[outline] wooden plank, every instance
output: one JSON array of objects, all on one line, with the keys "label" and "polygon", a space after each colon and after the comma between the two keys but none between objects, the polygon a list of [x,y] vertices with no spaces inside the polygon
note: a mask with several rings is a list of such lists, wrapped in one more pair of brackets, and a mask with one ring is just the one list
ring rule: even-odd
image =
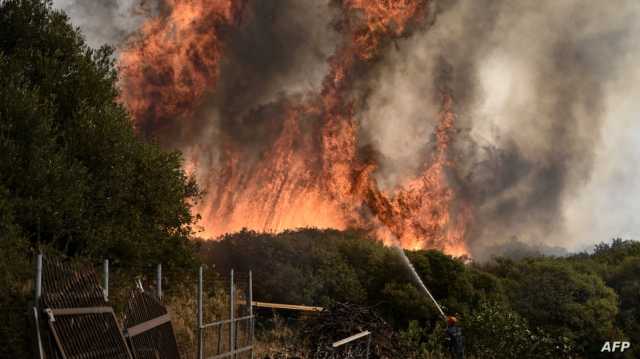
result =
[{"label": "wooden plank", "polygon": [[51,308],[47,309],[53,316],[76,315],[92,314],[113,313],[113,307],[101,306],[99,307],[89,307],[67,308]]},{"label": "wooden plank", "polygon": [[163,315],[136,325],[129,328],[127,328],[127,336],[132,337],[136,336],[149,330],[166,323],[170,321],[170,317],[168,313]]},{"label": "wooden plank", "polygon": [[[260,308],[282,309],[291,310],[317,312],[323,311],[325,309],[322,307],[310,306],[300,305],[284,304],[253,301],[252,306]],[[245,305],[247,303],[243,301],[238,303],[240,304]]]},{"label": "wooden plank", "polygon": [[333,343],[332,346],[335,348],[356,340],[366,336],[370,335],[370,331],[366,331],[359,333],[349,337]]}]

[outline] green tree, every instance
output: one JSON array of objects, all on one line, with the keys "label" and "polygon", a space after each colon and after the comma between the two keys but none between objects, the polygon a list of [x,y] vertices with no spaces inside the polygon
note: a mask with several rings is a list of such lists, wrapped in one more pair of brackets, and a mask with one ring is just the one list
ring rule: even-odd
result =
[{"label": "green tree", "polygon": [[196,218],[191,215],[191,207],[200,196],[195,182],[183,173],[181,156],[176,152],[165,152],[157,146],[140,140],[126,111],[118,102],[117,80],[112,51],[107,47],[96,50],[89,48],[78,31],[71,26],[65,13],[52,10],[50,0],[0,0],[0,255],[0,358],[27,358],[32,344],[27,337],[28,322],[25,312],[31,293],[29,282],[33,269],[31,257],[38,248],[60,252],[69,256],[83,256],[96,259],[111,258],[114,266],[135,267],[145,262],[162,262],[168,270],[195,264],[190,238]]},{"label": "green tree", "polygon": [[480,358],[562,358],[570,357],[573,349],[570,340],[564,337],[554,337],[537,328],[531,328],[527,321],[518,314],[502,304],[493,302],[484,302],[470,315],[464,318],[462,325],[465,329],[466,347],[468,352]]},{"label": "green tree", "polygon": [[591,256],[595,261],[611,264],[618,264],[628,257],[640,257],[640,242],[629,240],[624,240],[620,238],[616,238],[611,241],[611,244],[603,242],[595,246],[593,254]]},{"label": "green tree", "polygon": [[598,353],[602,342],[618,335],[618,331],[615,325],[615,318],[618,312],[616,292],[606,286],[602,278],[593,272],[579,272],[566,260],[550,258],[539,258],[516,262],[504,260],[491,270],[503,278],[506,291],[513,309],[536,327],[540,327],[553,336],[567,338],[574,342],[577,353]]},{"label": "green tree", "polygon": [[25,358],[30,356],[31,343],[25,334],[29,328],[29,323],[25,318],[30,286],[26,285],[28,279],[32,272],[32,267],[25,253],[28,253],[28,244],[22,235],[13,217],[11,204],[8,200],[8,191],[0,185],[0,253],[2,257],[0,264],[0,358]]},{"label": "green tree", "polygon": [[0,185],[8,190],[8,198],[16,225],[31,244],[47,244],[68,255],[87,255],[93,257],[109,257],[120,263],[135,265],[150,261],[162,261],[168,268],[193,264],[189,241],[195,220],[190,209],[199,196],[195,181],[184,174],[180,153],[163,151],[156,145],[144,142],[137,137],[126,111],[118,102],[117,78],[111,49],[105,47],[95,51],[86,45],[81,34],[71,26],[65,13],[52,10],[50,1],[34,0],[1,0],[0,5]]},{"label": "green tree", "polygon": [[355,270],[337,248],[337,243],[342,240],[343,234],[337,231],[302,230],[297,232],[286,232],[275,235],[258,233],[247,230],[228,235],[218,242],[202,242],[204,260],[218,268],[221,272],[226,273],[232,268],[241,271],[253,270],[255,294],[263,300],[302,304],[327,306],[336,301],[362,303],[366,298],[366,293],[360,282]]},{"label": "green tree", "polygon": [[[620,302],[619,307],[620,309],[617,320],[627,339],[634,343],[640,343],[640,279],[638,275],[640,272],[640,256],[628,257],[621,262],[618,265],[607,278],[607,284],[613,288],[619,296]],[[633,347],[631,349],[636,357],[640,356],[640,349]],[[615,338],[619,340],[624,338]]]}]

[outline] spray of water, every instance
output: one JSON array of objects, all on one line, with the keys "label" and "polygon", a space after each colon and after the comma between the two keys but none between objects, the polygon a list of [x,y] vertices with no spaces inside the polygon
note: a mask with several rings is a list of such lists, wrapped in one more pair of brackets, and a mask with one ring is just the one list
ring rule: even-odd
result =
[{"label": "spray of water", "polygon": [[441,307],[432,295],[418,274],[413,265],[402,248],[398,246],[393,246],[398,252],[403,261],[407,266],[412,274],[414,278],[421,288],[428,296],[435,305],[443,319],[447,320],[444,312]]}]

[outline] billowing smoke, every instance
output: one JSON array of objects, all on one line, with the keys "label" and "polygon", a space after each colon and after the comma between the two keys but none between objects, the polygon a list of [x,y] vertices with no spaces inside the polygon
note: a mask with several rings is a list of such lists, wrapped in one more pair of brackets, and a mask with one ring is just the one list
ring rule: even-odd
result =
[{"label": "billowing smoke", "polygon": [[[158,116],[157,109],[167,108],[153,100],[149,111],[143,111],[137,119],[145,135],[154,137],[166,146],[182,150],[190,163],[197,163],[193,169],[201,186],[211,195],[216,189],[224,143],[240,146],[245,150],[244,167],[249,168],[276,140],[282,127],[283,102],[300,102],[307,95],[320,93],[323,79],[329,71],[328,58],[335,52],[340,40],[338,31],[335,27],[340,15],[337,7],[332,5],[330,0],[289,0],[267,1],[252,0],[244,3],[234,25],[228,23],[220,29],[204,27],[205,32],[217,30],[219,39],[225,43],[224,54],[216,65],[221,76],[214,75],[215,69],[207,68],[202,70],[203,83],[215,79],[215,86],[186,94],[180,103],[189,110]],[[140,82],[134,82],[130,87],[156,82],[148,78],[165,78],[170,71],[164,73],[147,73]],[[178,81],[164,81],[166,92],[173,95],[175,86],[188,87],[191,91],[194,86],[180,85]],[[198,56],[186,56],[196,69],[202,61]],[[182,44],[189,44],[192,30],[187,27]],[[124,51],[138,51],[130,42],[123,46]],[[202,32],[201,20],[193,25]],[[158,61],[168,61],[160,53]]]},{"label": "billowing smoke", "polygon": [[[212,133],[226,136],[247,146],[255,146],[255,152],[272,143],[278,129],[269,128],[272,113],[279,102],[289,97],[303,97],[307,94],[320,92],[323,79],[329,70],[327,60],[335,50],[339,40],[338,32],[333,28],[333,23],[338,17],[338,10],[330,5],[330,0],[281,0],[277,1],[250,1],[244,12],[242,21],[225,39],[227,44],[220,66],[221,77],[216,85],[215,92],[206,98],[201,107],[188,126],[179,121],[175,124],[183,130],[188,127],[189,132],[179,139],[179,148],[190,148],[197,144],[197,150],[203,156],[202,150],[215,157],[219,148],[210,145]],[[212,167],[203,165],[203,169]]]},{"label": "billowing smoke", "polygon": [[[436,122],[432,95],[437,88],[446,86],[455,98],[459,127],[464,133],[456,142],[460,184],[472,201],[475,215],[473,231],[469,238],[474,253],[483,257],[483,248],[514,239],[528,243],[567,245],[578,238],[562,238],[573,231],[566,226],[566,208],[590,180],[602,141],[602,132],[605,121],[621,121],[608,117],[607,99],[610,83],[631,72],[623,55],[630,50],[635,16],[640,15],[638,4],[631,1],[612,4],[575,1],[504,2],[488,1],[459,1],[441,6],[433,27],[398,43],[395,51],[389,51],[371,85],[371,93],[363,119],[363,129],[372,143],[386,154],[388,172],[383,171],[378,174],[381,178],[394,179],[400,171],[410,170],[430,138],[425,135]],[[588,227],[591,223],[572,223]]]},{"label": "billowing smoke", "polygon": [[157,12],[158,0],[103,0],[97,1],[75,0],[53,0],[53,6],[66,12],[76,26],[80,27],[89,45],[96,48],[105,45],[116,46],[122,43],[126,38],[139,29],[145,19]]},{"label": "billowing smoke", "polygon": [[[385,226],[407,246],[448,248],[463,235],[467,249],[480,260],[503,250],[523,252],[523,248],[561,253],[557,246],[574,248],[615,235],[633,235],[638,223],[633,216],[639,208],[631,198],[637,193],[635,163],[639,159],[637,107],[631,100],[640,90],[637,66],[640,5],[630,0],[613,4],[575,0],[524,2],[481,0],[438,1],[316,0],[247,1],[164,0],[155,2],[115,1],[89,5],[56,0],[89,35],[90,43],[121,41],[124,97],[143,135],[157,138],[163,145],[183,150],[190,168],[208,193],[201,211],[208,234],[243,227],[258,229],[283,229],[300,225],[345,227],[362,225],[378,235]],[[150,17],[140,35],[129,36],[145,17]],[[443,95],[453,97],[453,104],[443,101]]]}]

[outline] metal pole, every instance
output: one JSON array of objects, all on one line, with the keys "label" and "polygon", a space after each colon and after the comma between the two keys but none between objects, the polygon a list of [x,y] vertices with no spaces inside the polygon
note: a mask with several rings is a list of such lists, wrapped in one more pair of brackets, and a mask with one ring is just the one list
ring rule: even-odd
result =
[{"label": "metal pole", "polygon": [[235,316],[235,301],[234,271],[235,270],[231,269],[230,276],[230,345],[231,359],[235,358],[235,354],[232,353],[235,351],[235,324],[234,320]]},{"label": "metal pole", "polygon": [[372,334],[371,332],[368,336],[368,340],[366,352],[366,357],[364,358],[368,359],[370,354],[370,349],[372,338]]},{"label": "metal pole", "polygon": [[204,355],[203,326],[203,267],[200,265],[198,274],[197,295],[197,320],[198,346],[197,351],[198,349],[197,359],[204,359]]},{"label": "metal pole", "polygon": [[33,312],[35,324],[36,332],[36,338],[38,346],[38,358],[40,359],[44,359],[44,351],[42,343],[42,339],[40,329],[40,324],[39,319],[38,310],[36,306],[33,307]]},{"label": "metal pole", "polygon": [[158,264],[157,266],[156,281],[157,294],[159,299],[161,300],[162,298],[162,264]]},{"label": "metal pole", "polygon": [[103,292],[105,300],[106,301],[108,301],[109,293],[109,260],[105,258],[103,266],[104,273],[103,278]]},{"label": "metal pole", "polygon": [[41,296],[42,290],[42,279],[43,261],[43,257],[42,253],[37,255],[36,266],[35,291],[35,301],[37,306],[39,306],[39,300]]},{"label": "metal pole", "polygon": [[249,271],[249,284],[248,282],[249,289],[248,287],[249,295],[249,308],[250,322],[250,326],[249,333],[250,337],[251,355],[251,359],[255,358],[254,357],[254,347],[253,349],[254,341],[254,328],[253,305],[252,280],[252,273],[253,272]]},{"label": "metal pole", "polygon": [[38,348],[38,358],[43,359],[44,357],[44,351],[42,343],[42,338],[40,330],[40,325],[38,312],[40,307],[39,300],[41,296],[42,292],[42,281],[43,259],[43,255],[38,253],[36,261],[36,267],[35,290],[35,303],[33,309],[34,318],[35,322],[36,333],[36,337]]}]

